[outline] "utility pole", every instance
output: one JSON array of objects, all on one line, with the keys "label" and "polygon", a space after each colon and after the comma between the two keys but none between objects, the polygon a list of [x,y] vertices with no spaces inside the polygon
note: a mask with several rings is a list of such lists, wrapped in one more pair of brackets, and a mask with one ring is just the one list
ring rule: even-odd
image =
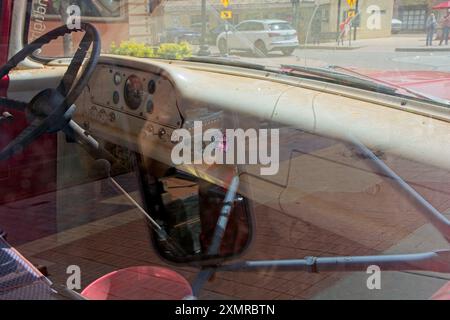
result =
[{"label": "utility pole", "polygon": [[[72,56],[73,50],[73,46],[72,35],[70,34],[65,34],[63,40],[64,56],[68,57]],[[69,17],[67,10],[70,5],[70,0],[61,0],[60,3],[59,12],[61,16],[62,22],[64,25],[67,24],[67,21]]]},{"label": "utility pole", "polygon": [[354,21],[355,21],[354,30],[354,39],[356,42],[357,34],[357,28],[359,27],[358,23],[360,23],[359,8],[359,0],[356,0],[355,12],[355,16]]},{"label": "utility pole", "polygon": [[291,1],[293,8],[293,25],[294,29],[298,32],[299,30],[300,6],[300,0],[291,0]]},{"label": "utility pole", "polygon": [[221,0],[222,5],[223,7],[221,13],[221,19],[225,21],[225,27],[226,37],[225,41],[226,45],[225,55],[228,56],[229,52],[229,31],[230,29],[229,22],[233,17],[233,12],[231,9],[229,0]]},{"label": "utility pole", "polygon": [[338,0],[337,17],[337,29],[336,29],[338,33],[340,31],[341,15],[342,0]]},{"label": "utility pole", "polygon": [[207,35],[207,25],[206,4],[206,0],[202,0],[201,8],[202,22],[202,31],[200,43],[200,48],[198,52],[199,57],[200,56],[206,56],[210,55],[209,47],[208,47],[206,39]]}]

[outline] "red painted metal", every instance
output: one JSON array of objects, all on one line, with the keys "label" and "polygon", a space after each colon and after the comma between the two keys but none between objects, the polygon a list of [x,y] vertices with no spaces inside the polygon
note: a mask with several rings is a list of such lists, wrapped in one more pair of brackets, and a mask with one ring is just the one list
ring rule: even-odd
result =
[{"label": "red painted metal", "polygon": [[140,266],[123,269],[110,273],[98,279],[83,290],[81,294],[88,299],[95,300],[180,300],[193,294],[191,286],[185,278],[176,272],[167,268],[147,266]]},{"label": "red painted metal", "polygon": [[449,282],[446,284],[431,297],[431,300],[450,300],[450,282]]},{"label": "red painted metal", "polygon": [[8,75],[7,75],[1,79],[0,80],[0,97],[6,97],[7,95],[7,91],[9,87],[9,82],[10,80]]},{"label": "red painted metal", "polygon": [[450,73],[446,72],[428,71],[383,71],[383,72],[370,73],[371,76],[397,86],[433,96],[444,99],[450,100]]},{"label": "red painted metal", "polygon": [[[5,224],[4,214],[6,214],[3,204],[37,196],[44,193],[54,191],[56,187],[57,145],[56,135],[52,135],[46,134],[29,146],[22,152],[7,160],[0,162],[0,221],[2,221],[2,225],[11,236],[22,231],[15,229]],[[6,64],[8,57],[11,26],[11,19],[13,12],[13,0],[0,0],[0,65]],[[28,122],[24,113],[16,110],[9,109],[7,105],[2,105],[0,108],[0,114],[6,111],[13,115],[13,122],[3,122],[0,128],[1,132],[0,137],[0,148],[3,148],[28,126]],[[49,234],[50,231],[56,229],[56,214],[48,211],[49,221],[48,229],[37,234],[35,238],[40,238]],[[13,79],[7,76],[0,80],[0,96],[7,96],[10,83]],[[27,207],[22,210],[21,214],[26,216],[28,212],[33,212],[33,207]],[[56,195],[52,198],[56,201]]]},{"label": "red painted metal", "polygon": [[[361,69],[348,68],[348,72],[355,72],[359,74],[364,75],[379,81],[384,84],[393,86],[399,88],[398,92],[408,95],[413,95],[402,89],[409,89],[438,98],[450,100],[450,72],[430,71],[385,71]],[[346,68],[341,68],[345,71]]]},{"label": "red painted metal", "polygon": [[13,7],[13,0],[2,0],[0,6],[0,62],[0,66],[7,62],[8,57],[9,45],[9,36],[11,28],[12,13]]}]

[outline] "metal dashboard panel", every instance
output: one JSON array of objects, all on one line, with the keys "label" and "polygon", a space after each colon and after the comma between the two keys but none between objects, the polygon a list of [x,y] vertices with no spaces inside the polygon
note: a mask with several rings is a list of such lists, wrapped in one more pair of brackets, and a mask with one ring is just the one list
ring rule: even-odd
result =
[{"label": "metal dashboard panel", "polygon": [[[178,109],[176,91],[168,77],[161,74],[160,70],[155,69],[154,72],[121,65],[100,62],[89,82],[89,87],[79,99],[77,103],[77,112],[74,118],[81,126],[99,138],[128,148],[134,151],[142,153],[144,149],[149,150],[153,158],[166,163],[170,162],[170,151],[173,146],[171,139],[173,131],[181,127],[184,121]],[[136,77],[142,83],[141,102],[138,107],[132,108],[126,103],[125,96],[126,81],[130,77]],[[148,88],[153,81],[152,89]]]},{"label": "metal dashboard panel", "polygon": [[[89,84],[92,104],[130,115],[139,118],[148,120],[158,124],[174,128],[179,127],[181,123],[181,118],[177,106],[176,98],[173,93],[174,89],[170,81],[165,77],[160,75],[124,67],[105,65],[100,65],[95,72],[91,79]],[[125,100],[125,84],[128,78],[133,76],[136,77],[141,81],[143,87],[142,94],[142,101],[137,109],[133,109],[128,106]],[[148,91],[150,83],[153,83],[154,90]],[[121,81],[115,81],[118,77]]]}]

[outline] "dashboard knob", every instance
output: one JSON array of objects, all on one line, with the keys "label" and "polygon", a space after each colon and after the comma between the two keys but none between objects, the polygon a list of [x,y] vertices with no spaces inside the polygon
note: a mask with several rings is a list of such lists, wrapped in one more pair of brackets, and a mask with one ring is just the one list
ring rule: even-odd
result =
[{"label": "dashboard knob", "polygon": [[166,134],[166,130],[163,128],[161,128],[158,133],[159,138],[162,139],[163,139],[163,138]]},{"label": "dashboard knob", "polygon": [[107,114],[105,110],[101,110],[98,115],[98,118],[99,122],[104,123],[106,123],[108,116],[107,118]]},{"label": "dashboard knob", "polygon": [[122,81],[122,77],[120,73],[118,72],[116,72],[114,76],[114,81],[115,85],[119,85]]},{"label": "dashboard knob", "polygon": [[94,106],[92,106],[89,111],[89,115],[91,119],[97,119],[98,115],[98,111],[96,107]]}]

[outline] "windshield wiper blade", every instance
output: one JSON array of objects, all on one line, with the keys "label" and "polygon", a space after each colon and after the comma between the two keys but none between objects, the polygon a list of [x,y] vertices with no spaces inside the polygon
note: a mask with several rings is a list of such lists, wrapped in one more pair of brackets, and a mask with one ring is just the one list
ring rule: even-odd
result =
[{"label": "windshield wiper blade", "polygon": [[381,84],[374,81],[355,76],[340,72],[335,71],[327,68],[311,67],[302,66],[296,65],[281,65],[281,67],[284,71],[286,73],[297,76],[299,75],[293,72],[299,72],[308,75],[313,76],[322,80],[327,80],[332,82],[336,84],[346,85],[361,89],[374,91],[380,93],[391,94],[391,95],[396,93],[398,89],[394,87]]},{"label": "windshield wiper blade", "polygon": [[245,68],[265,71],[266,67],[263,65],[258,64],[249,62],[242,61],[230,59],[229,58],[213,57],[203,57],[196,56],[192,57],[188,57],[183,59],[183,61],[195,62],[211,64],[228,66]]},{"label": "windshield wiper blade", "polygon": [[[422,99],[448,107],[450,106],[450,102],[449,100],[438,97],[412,89],[405,87],[400,85],[388,84],[389,85],[396,88],[412,94]],[[343,72],[350,72],[361,77],[375,81],[381,82],[384,83],[384,81],[373,78],[372,77],[358,72],[352,69],[334,65],[329,65],[328,68],[335,69],[341,69],[345,71]]]}]

